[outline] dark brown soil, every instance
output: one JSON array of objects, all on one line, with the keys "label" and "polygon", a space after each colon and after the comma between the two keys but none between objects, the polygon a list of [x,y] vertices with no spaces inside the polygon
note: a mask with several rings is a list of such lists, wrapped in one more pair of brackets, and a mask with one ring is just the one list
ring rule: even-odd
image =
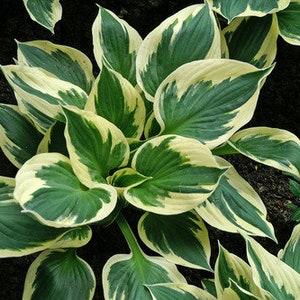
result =
[{"label": "dark brown soil", "polygon": [[[126,0],[110,1],[78,0],[61,0],[64,9],[63,20],[58,23],[55,29],[55,36],[29,19],[21,1],[0,0],[0,64],[4,65],[13,63],[12,57],[16,57],[16,46],[14,39],[25,41],[37,39],[47,39],[56,43],[68,45],[79,49],[88,55],[93,62],[91,31],[91,25],[97,13],[95,2],[115,12],[138,30],[143,37],[166,17],[186,6],[201,1],[151,1]],[[299,99],[300,91],[300,47],[288,45],[280,39],[276,66],[263,88],[254,118],[247,126],[267,126],[287,129],[300,137],[299,117],[300,113]],[[288,179],[278,171],[257,163],[239,155],[227,157],[238,171],[255,189],[259,194],[267,207],[269,220],[274,225],[278,244],[266,239],[258,239],[271,253],[276,254],[283,246],[289,237],[294,225],[290,220],[290,210],[285,207],[285,203],[299,201],[289,192]],[[97,280],[97,287],[94,299],[103,299],[101,284],[101,274],[102,266],[111,255],[128,252],[128,247],[117,226],[113,225],[107,228],[94,228],[92,242],[78,250],[79,255],[89,263],[95,272]],[[36,255],[32,255],[21,258],[8,258],[0,260],[0,299],[21,299],[23,284],[27,270]],[[219,231],[208,226],[210,234],[212,247],[212,264],[215,260],[217,252],[217,239],[221,241],[222,245],[239,256],[245,258],[245,248],[244,241],[237,235]],[[13,93],[1,73],[0,78],[0,103],[15,103]],[[14,176],[16,169],[11,165],[0,150],[0,175]],[[201,278],[208,275],[204,272],[179,268],[184,272],[191,283],[199,286]],[[127,211],[130,222],[134,229],[138,216],[138,212]]]}]

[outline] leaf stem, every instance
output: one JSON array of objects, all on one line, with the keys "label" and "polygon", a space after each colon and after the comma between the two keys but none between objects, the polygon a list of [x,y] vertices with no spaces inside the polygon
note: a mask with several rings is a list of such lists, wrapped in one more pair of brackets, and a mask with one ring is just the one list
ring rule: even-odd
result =
[{"label": "leaf stem", "polygon": [[140,258],[144,258],[143,252],[140,247],[135,236],[134,235],[127,221],[121,212],[116,220],[116,221],[124,236],[131,251],[133,255],[133,257]]}]

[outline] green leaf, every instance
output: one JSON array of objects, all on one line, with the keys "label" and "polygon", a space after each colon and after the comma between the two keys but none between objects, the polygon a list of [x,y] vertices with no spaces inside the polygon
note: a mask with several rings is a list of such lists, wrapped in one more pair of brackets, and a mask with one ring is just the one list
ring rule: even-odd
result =
[{"label": "green leaf", "polygon": [[25,281],[25,285],[23,295],[23,299],[30,299],[34,300],[43,299],[47,300],[54,299],[73,299],[77,300],[86,299],[92,299],[93,297],[96,285],[96,281],[95,276],[90,266],[83,260],[76,255],[76,251],[72,249],[58,249],[45,251],[39,255],[31,265],[28,271]]},{"label": "green leaf", "polygon": [[[254,283],[252,278],[252,274],[250,266],[239,257],[229,252],[219,244],[219,252],[217,260],[215,266],[215,283],[217,291],[218,299],[224,299],[224,297],[230,293],[228,290],[233,290],[236,294],[240,294],[244,297],[240,299],[264,299],[260,290]],[[250,293],[243,293],[243,290]]]},{"label": "green leaf", "polygon": [[68,150],[73,170],[76,175],[83,184],[87,186],[92,186],[97,182],[105,183],[110,171],[126,165],[128,162],[130,152],[128,143],[122,132],[113,124],[102,117],[95,114],[89,111],[84,111],[76,109],[64,109],[67,121],[65,133]]},{"label": "green leaf", "polygon": [[58,153],[46,153],[36,155],[25,163],[16,175],[16,186],[14,196],[26,212],[33,214],[40,222],[53,227],[73,227],[90,223],[96,222],[105,218],[112,212],[117,202],[117,192],[113,187],[106,184],[96,183],[92,187],[88,188],[82,184],[73,172],[70,162],[68,158]]},{"label": "green leaf", "polygon": [[202,285],[205,290],[209,292],[209,293],[215,297],[217,297],[217,294],[215,284],[215,280],[211,278],[207,278],[209,279],[202,279],[201,282]]},{"label": "green leaf", "polygon": [[275,299],[298,299],[300,294],[300,274],[293,269],[278,258],[271,254],[267,251],[259,244],[253,239],[249,237],[245,237],[247,242],[247,255],[253,274],[253,279],[256,285],[266,290],[272,294]]},{"label": "green leaf", "polygon": [[192,285],[181,283],[168,283],[164,284],[145,285],[150,290],[153,300],[162,300],[160,299],[169,300],[179,299],[182,300],[199,300],[197,299],[206,300],[216,300],[216,298],[208,293],[208,292],[197,287]]},{"label": "green leaf", "polygon": [[242,130],[233,135],[228,142],[231,146],[244,155],[263,164],[276,168],[280,170],[296,176],[300,179],[300,141],[297,136],[285,130],[266,127],[255,127]]},{"label": "green leaf", "polygon": [[2,66],[1,68],[8,82],[21,99],[29,104],[28,105],[32,106],[39,111],[51,118],[55,118],[62,119],[62,105],[74,106],[83,109],[87,100],[87,94],[79,87],[73,84],[54,77],[49,73],[39,68],[22,65],[9,65],[7,66]]},{"label": "green leaf", "polygon": [[259,196],[246,180],[244,180],[237,172],[232,165],[225,160],[218,157],[217,162],[220,166],[229,168],[228,170],[221,179],[216,189],[208,199],[196,208],[197,213],[208,223],[212,226],[224,231],[233,232],[243,232],[247,234],[259,236],[266,236],[276,241],[272,224],[266,220],[267,214],[266,208]]},{"label": "green leaf", "polygon": [[89,96],[89,100],[85,108],[96,112],[96,113],[117,126],[124,134],[126,138],[135,139],[140,139],[143,132],[146,115],[146,109],[143,100],[137,90],[132,85],[132,84],[118,73],[108,68],[104,65],[102,68],[100,76],[97,79],[91,94]]},{"label": "green leaf", "polygon": [[24,64],[33,67],[38,67],[52,74],[59,79],[72,83],[81,88],[88,94],[90,92],[94,78],[92,70],[92,64],[87,56],[78,50],[70,47],[54,44],[45,40],[38,40],[22,43],[17,41],[18,49],[18,63]]},{"label": "green leaf", "polygon": [[289,5],[290,0],[245,0],[241,1],[239,0],[207,0],[212,9],[226,18],[230,23],[235,17],[242,16],[256,16],[261,17],[284,9]]},{"label": "green leaf", "polygon": [[62,8],[59,2],[59,0],[23,0],[25,7],[27,10],[32,20],[36,21],[38,23],[49,30],[53,33],[54,33],[54,27],[56,23],[56,22],[60,20],[62,15]]},{"label": "green leaf", "polygon": [[278,28],[275,13],[264,17],[252,17],[238,18],[232,21],[222,32],[224,35],[227,43],[229,54],[229,58],[250,63],[259,68],[269,67],[273,62],[276,55],[277,45],[276,45],[278,34]]},{"label": "green leaf", "polygon": [[185,266],[198,269],[212,270],[209,264],[210,252],[210,244],[207,230],[201,218],[193,210],[182,214],[171,216],[166,216],[149,213],[144,214],[139,221],[138,228],[139,235],[143,242],[151,249],[156,252],[157,252],[171,262]]},{"label": "green leaf", "polygon": [[154,112],[157,120],[161,127],[161,134],[176,134],[197,139],[212,149],[226,141],[232,134],[249,121],[252,117],[255,109],[262,80],[271,72],[272,68],[261,70],[247,63],[226,59],[207,59],[205,60],[195,61],[184,65],[176,70],[164,80],[157,91],[154,101]]},{"label": "green leaf", "polygon": [[158,87],[164,79],[176,69],[182,65],[191,61],[209,58],[220,58],[221,54],[220,33],[214,15],[207,5],[200,4],[187,7],[168,18],[157,27],[144,39],[138,52],[137,61],[137,79],[138,83],[144,92],[148,100],[152,101]]},{"label": "green leaf", "polygon": [[278,257],[284,262],[291,267],[300,274],[300,224],[299,224],[294,227],[294,228],[290,238],[283,249],[278,253]]},{"label": "green leaf", "polygon": [[121,74],[125,78],[130,81],[134,87],[136,84],[136,69],[135,64],[137,52],[141,44],[142,40],[138,32],[125,21],[121,19],[112,12],[99,6],[99,12],[93,24],[92,30],[94,50],[94,55],[100,70],[105,65]]},{"label": "green leaf", "polygon": [[289,6],[285,9],[277,13],[278,22],[279,30],[281,37],[287,42],[294,45],[300,45],[300,0],[291,0]]},{"label": "green leaf", "polygon": [[17,106],[11,105],[0,104],[0,145],[3,152],[12,163],[18,168],[30,158],[37,153],[37,149],[40,142],[42,138],[42,136],[39,132],[29,120],[29,119],[22,114],[19,110]]},{"label": "green leaf", "polygon": [[141,253],[141,255],[134,255],[130,254],[121,254],[115,255],[108,260],[104,266],[102,275],[104,295],[105,299],[109,300],[112,299],[117,300],[121,299],[125,300],[134,299],[152,300],[153,299],[146,285],[150,285],[160,283],[186,283],[186,281],[182,274],[178,271],[175,265],[168,262],[163,258],[159,257],[151,257]]},{"label": "green leaf", "polygon": [[126,188],[124,192],[125,199],[133,205],[146,211],[162,214],[164,215],[177,214],[191,210],[201,203],[213,192],[217,185],[226,168],[219,167],[208,148],[196,140],[173,135],[168,135],[154,138],[142,145],[135,154],[132,160],[132,168],[148,179],[139,184]]}]

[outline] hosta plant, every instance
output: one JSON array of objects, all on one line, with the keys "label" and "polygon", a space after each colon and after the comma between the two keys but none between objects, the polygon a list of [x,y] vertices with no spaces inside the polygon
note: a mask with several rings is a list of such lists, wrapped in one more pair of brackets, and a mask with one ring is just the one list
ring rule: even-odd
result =
[{"label": "hosta plant", "polygon": [[[2,71],[15,93],[18,105],[0,105],[1,132],[0,139],[3,152],[19,170],[14,178],[0,177],[0,257],[12,257],[41,252],[29,268],[25,281],[24,299],[92,299],[95,288],[95,276],[90,266],[77,255],[76,249],[87,244],[91,238],[93,228],[118,224],[131,250],[129,254],[123,253],[112,256],[103,267],[103,289],[105,299],[162,299],[188,297],[199,299],[215,299],[212,293],[188,284],[175,265],[214,271],[210,263],[210,242],[204,221],[221,230],[242,234],[246,239],[250,265],[256,265],[264,259],[266,268],[240,271],[253,281],[249,289],[231,277],[227,280],[229,284],[220,281],[219,265],[225,250],[220,246],[219,260],[215,268],[215,286],[218,293],[245,293],[253,298],[274,299],[280,294],[296,300],[299,274],[283,281],[267,267],[274,261],[249,235],[260,236],[276,240],[273,228],[266,218],[267,212],[258,194],[222,155],[239,153],[280,170],[295,178],[300,178],[300,141],[295,135],[285,130],[262,127],[241,129],[253,116],[260,90],[274,67],[273,63],[279,31],[277,16],[271,13],[266,20],[269,26],[247,27],[259,40],[255,45],[247,44],[247,54],[240,31],[244,21],[221,29],[210,4],[198,4],[186,8],[165,20],[144,39],[127,23],[101,6],[92,28],[95,59],[101,71],[95,78],[89,58],[76,49],[46,41],[18,42],[16,65],[1,66]],[[145,253],[125,219],[133,210],[139,217],[138,234],[143,243],[159,255],[154,257]],[[284,273],[289,270],[284,259],[280,266]],[[242,59],[237,48],[233,46],[233,41],[241,45]],[[259,19],[247,18],[246,23],[256,24]],[[96,254],[101,256],[101,249],[95,249]]]}]

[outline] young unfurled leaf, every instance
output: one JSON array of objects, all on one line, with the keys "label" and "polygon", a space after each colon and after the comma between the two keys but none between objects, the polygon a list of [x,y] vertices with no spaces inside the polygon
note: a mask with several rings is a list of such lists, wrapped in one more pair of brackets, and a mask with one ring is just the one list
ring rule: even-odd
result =
[{"label": "young unfurled leaf", "polygon": [[76,255],[76,251],[73,249],[57,249],[45,251],[38,256],[31,265],[26,276],[23,295],[23,299],[43,299],[47,300],[54,299],[82,299],[91,300],[93,297],[96,285],[96,280],[92,269],[85,261]]},{"label": "young unfurled leaf", "polygon": [[276,241],[272,224],[266,220],[267,214],[266,208],[259,196],[246,180],[245,181],[229,163],[223,159],[218,158],[217,163],[221,166],[230,168],[228,170],[221,179],[216,189],[208,199],[196,208],[196,210],[203,219],[212,226],[228,232],[243,232],[247,234],[261,236],[266,236]]},{"label": "young unfurled leaf", "polygon": [[139,235],[142,240],[148,247],[157,252],[171,262],[181,265],[193,268],[211,270],[209,263],[210,253],[210,244],[207,230],[201,218],[195,213],[195,212],[192,211],[181,214],[172,216],[156,215],[158,214],[148,213],[144,214],[140,220],[138,225]]},{"label": "young unfurled leaf", "polygon": [[25,43],[18,42],[18,54],[17,58],[19,64],[24,64],[33,67],[38,67],[52,74],[61,80],[69,82],[83,89],[88,94],[90,92],[94,78],[92,70],[92,64],[87,56],[77,49],[61,45],[54,44],[45,40],[35,40],[37,41],[23,42]]},{"label": "young unfurled leaf", "polygon": [[76,109],[69,109],[65,108],[64,111],[67,119],[65,133],[68,150],[73,170],[76,175],[83,184],[89,187],[98,182],[105,183],[110,171],[124,166],[128,163],[129,155],[129,145],[123,133],[113,124],[102,117],[95,114],[89,111],[85,111]]},{"label": "young unfurled leaf", "polygon": [[300,224],[297,224],[294,228],[292,234],[290,238],[283,249],[278,253],[278,257],[284,262],[287,264],[299,273],[300,273]]},{"label": "young unfurled leaf", "polygon": [[289,131],[279,129],[266,127],[255,127],[253,128],[248,128],[240,131],[233,135],[228,142],[230,146],[231,146],[244,155],[263,164],[273,167],[296,176],[300,179],[300,139]]},{"label": "young unfurled leaf", "polygon": [[137,61],[137,79],[138,83],[144,92],[148,100],[152,101],[158,87],[167,76],[180,66],[191,61],[209,58],[221,58],[220,35],[219,30],[214,15],[207,5],[199,4],[187,7],[165,20],[157,27],[144,39],[138,52]]},{"label": "young unfurled leaf", "polygon": [[186,283],[186,281],[182,274],[178,271],[175,265],[166,261],[164,258],[158,257],[151,257],[146,255],[141,252],[141,255],[123,254],[114,255],[107,261],[103,269],[103,274],[102,272],[104,296],[106,300],[117,300],[121,299],[126,300],[136,299],[151,300],[153,299],[147,287],[145,286],[160,283]]},{"label": "young unfurled leaf", "polygon": [[272,68],[261,70],[247,63],[237,61],[228,59],[204,59],[206,60],[195,61],[184,65],[176,70],[163,81],[156,92],[154,102],[154,112],[157,120],[161,127],[161,134],[176,134],[197,139],[212,149],[217,146],[228,140],[231,135],[250,120],[254,112],[259,94],[260,86],[261,81],[271,72]]},{"label": "young unfurled leaf", "polygon": [[122,131],[126,138],[138,140],[140,138],[143,132],[146,115],[146,111],[144,103],[139,93],[132,85],[132,84],[118,73],[108,68],[104,65],[91,93],[87,103],[86,108],[96,112],[96,114],[104,118],[117,126]]},{"label": "young unfurled leaf", "polygon": [[[251,269],[249,265],[237,256],[229,252],[219,244],[219,252],[215,267],[215,283],[218,295],[217,299],[224,299],[228,296],[229,292],[228,290],[233,290],[234,293],[242,295],[241,299],[263,299],[261,290],[257,287],[253,281]],[[253,296],[243,293],[243,290],[248,292],[252,294]]]},{"label": "young unfurled leaf", "polygon": [[224,34],[228,48],[229,54],[229,58],[250,63],[259,68],[269,67],[273,62],[276,55],[277,45],[276,45],[278,34],[278,28],[275,13],[264,17],[254,17],[238,18],[232,21],[228,26],[223,29],[222,33]]},{"label": "young unfurled leaf", "polygon": [[134,87],[136,84],[136,69],[135,65],[137,52],[141,44],[142,40],[138,32],[125,21],[121,19],[112,12],[99,6],[99,12],[93,24],[92,31],[93,36],[94,54],[95,58],[100,69],[105,65],[119,73],[125,78],[130,81]]},{"label": "young unfurled leaf", "polygon": [[124,194],[125,199],[133,205],[146,211],[167,215],[173,214],[177,214],[191,210],[204,201],[215,189],[221,177],[227,168],[219,167],[208,148],[196,140],[173,135],[168,135],[155,138],[147,142],[140,147],[135,154],[132,160],[132,168],[148,179],[135,185],[129,187],[125,189]]},{"label": "young unfurled leaf", "polygon": [[161,284],[145,285],[150,290],[153,300],[162,300],[160,299],[169,300],[179,299],[184,300],[218,300],[214,296],[210,294],[206,291],[192,285],[181,283],[164,283],[166,284]]},{"label": "young unfurled leaf", "polygon": [[279,31],[282,38],[287,42],[294,45],[300,45],[300,0],[291,0],[289,6],[285,9],[281,11],[279,11],[276,15],[278,19],[278,21]]},{"label": "young unfurled leaf", "polygon": [[54,33],[54,27],[57,22],[61,19],[62,13],[62,8],[60,4],[59,0],[23,0],[25,6],[32,20],[36,21],[38,23],[49,30],[53,33]]},{"label": "young unfurled leaf", "polygon": [[300,274],[288,265],[275,256],[271,254],[267,251],[258,243],[254,239],[249,237],[245,237],[247,244],[247,255],[253,274],[253,279],[256,285],[272,294],[275,299],[289,299],[298,300],[300,293]]},{"label": "young unfurled leaf", "polygon": [[31,67],[24,65],[10,65],[6,66],[2,66],[1,68],[8,82],[21,99],[34,108],[49,117],[53,118],[62,119],[62,110],[61,106],[64,105],[77,107],[83,110],[88,97],[86,93],[79,87],[71,83],[59,79],[37,67]]},{"label": "young unfurled leaf", "polygon": [[16,186],[14,196],[26,212],[33,214],[43,224],[55,227],[73,227],[99,221],[107,217],[113,210],[117,202],[117,192],[112,186],[105,184],[94,182],[94,186],[87,187],[82,184],[73,172],[69,159],[61,154],[57,153],[43,153],[35,156],[26,162],[19,171],[16,176]]},{"label": "young unfurled leaf", "polygon": [[242,0],[244,1],[236,0],[207,0],[212,9],[226,18],[230,22],[235,18],[239,16],[256,16],[261,17],[284,9],[289,5],[290,0]]},{"label": "young unfurled leaf", "polygon": [[11,105],[0,104],[0,145],[3,152],[10,161],[18,168],[19,168],[29,159],[37,153],[37,149],[42,137],[40,133],[34,126],[27,117],[24,116],[19,110],[17,106]]}]

